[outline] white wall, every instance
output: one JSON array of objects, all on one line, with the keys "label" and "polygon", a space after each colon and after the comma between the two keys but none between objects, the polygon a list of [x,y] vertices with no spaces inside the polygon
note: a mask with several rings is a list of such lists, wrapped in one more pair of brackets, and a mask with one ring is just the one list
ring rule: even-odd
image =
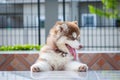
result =
[{"label": "white wall", "polygon": [[[70,11],[71,7],[70,3],[66,3],[65,6],[65,12],[66,20],[71,20],[71,9]],[[63,19],[63,4],[61,3],[59,3],[58,8],[58,19],[64,20]]]},{"label": "white wall", "polygon": [[[82,28],[80,29],[81,33],[81,44],[83,44],[83,46],[120,46],[120,29],[116,28]],[[0,45],[8,45],[23,44],[38,44],[38,28],[34,29],[0,29]],[[120,50],[120,48],[90,48],[92,49],[88,48],[90,49],[86,48],[83,48],[83,50],[94,50],[92,51],[96,50],[100,51],[100,50],[102,51],[109,50],[113,51],[111,50]],[[42,29],[41,32],[41,40],[42,44],[45,44],[45,33],[44,31],[46,30]]]},{"label": "white wall", "polygon": [[[103,27],[101,28],[99,27],[97,28],[98,27],[94,28],[90,27],[92,28],[88,27],[86,28],[82,28],[80,29],[81,33],[81,42],[83,45],[84,46],[120,46],[120,29],[115,27],[116,28],[110,27]],[[120,50],[120,48],[97,48],[97,50]],[[96,48],[90,48],[92,49],[88,49],[91,50],[96,50]],[[84,49],[87,50],[87,49],[88,48]]]},{"label": "white wall", "polygon": [[[34,29],[36,28],[30,28],[32,29],[28,28],[29,29],[23,28],[25,29],[22,28],[20,29],[0,29],[0,46],[3,45],[9,45],[24,44],[38,44],[38,28]],[[40,44],[45,44],[45,33],[44,35],[45,31],[44,33],[45,30],[42,29],[41,32],[41,39],[42,37],[41,41],[42,43]]]},{"label": "white wall", "polygon": [[[31,4],[33,5],[29,4],[24,4],[23,14],[24,16],[23,15],[24,20],[23,18],[24,22],[24,26],[27,26],[25,27],[30,26],[38,26],[38,11],[37,4]],[[45,5],[43,4],[40,5],[40,11],[41,9],[40,13],[41,15],[41,19],[45,19],[45,14],[44,16],[45,12]]]}]

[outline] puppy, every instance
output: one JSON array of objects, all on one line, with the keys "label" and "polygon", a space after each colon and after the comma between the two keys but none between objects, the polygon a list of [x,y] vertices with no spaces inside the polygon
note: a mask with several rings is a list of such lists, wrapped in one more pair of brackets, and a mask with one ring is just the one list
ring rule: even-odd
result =
[{"label": "puppy", "polygon": [[64,22],[58,21],[53,27],[50,31],[48,36],[47,39],[46,45],[42,48],[40,52],[39,57],[35,63],[31,67],[31,71],[34,72],[49,71],[60,70],[73,71],[84,72],[88,70],[88,69],[87,65],[80,62],[76,61],[76,56],[77,58],[76,54],[75,49],[79,49],[78,50],[82,48],[82,47],[79,42],[80,36],[80,29],[79,29],[77,21],[70,22],[68,21],[69,22]]}]

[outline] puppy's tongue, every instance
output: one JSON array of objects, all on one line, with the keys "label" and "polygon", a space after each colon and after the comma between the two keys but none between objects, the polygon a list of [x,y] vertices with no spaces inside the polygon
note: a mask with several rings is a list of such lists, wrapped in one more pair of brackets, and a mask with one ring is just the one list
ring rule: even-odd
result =
[{"label": "puppy's tongue", "polygon": [[68,45],[66,45],[69,50],[71,54],[74,58],[75,61],[76,59],[76,53],[75,49]]}]

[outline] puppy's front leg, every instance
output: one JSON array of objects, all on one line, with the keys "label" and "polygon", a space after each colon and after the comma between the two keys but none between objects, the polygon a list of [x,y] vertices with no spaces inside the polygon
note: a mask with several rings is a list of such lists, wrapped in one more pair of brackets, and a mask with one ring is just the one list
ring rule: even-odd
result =
[{"label": "puppy's front leg", "polygon": [[38,62],[37,62],[31,66],[31,71],[34,72],[49,71],[51,70],[51,66],[46,62],[48,61],[40,61]]},{"label": "puppy's front leg", "polygon": [[86,72],[88,70],[88,66],[85,64],[75,61],[73,61],[69,62],[69,63],[65,65],[65,70],[70,71],[75,71],[82,72]]}]

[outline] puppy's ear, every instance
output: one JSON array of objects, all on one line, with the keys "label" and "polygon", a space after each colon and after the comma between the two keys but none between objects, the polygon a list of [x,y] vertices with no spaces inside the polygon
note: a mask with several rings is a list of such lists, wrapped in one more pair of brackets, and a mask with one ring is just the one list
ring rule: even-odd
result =
[{"label": "puppy's ear", "polygon": [[67,24],[63,23],[63,24],[56,26],[56,28],[59,32],[66,31],[68,27]]},{"label": "puppy's ear", "polygon": [[77,25],[78,25],[78,21],[72,21]]}]

